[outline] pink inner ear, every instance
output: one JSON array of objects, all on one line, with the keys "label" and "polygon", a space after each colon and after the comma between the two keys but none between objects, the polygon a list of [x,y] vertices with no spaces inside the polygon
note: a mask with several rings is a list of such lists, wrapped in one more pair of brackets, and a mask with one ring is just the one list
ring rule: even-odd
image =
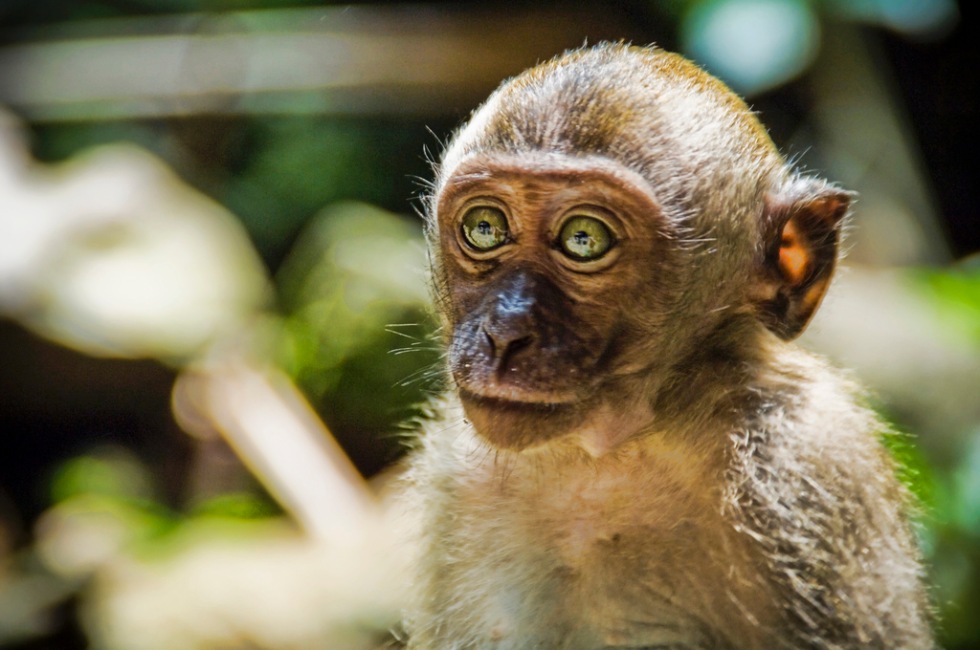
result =
[{"label": "pink inner ear", "polygon": [[805,280],[809,259],[809,254],[801,241],[794,223],[791,219],[785,225],[782,231],[778,262],[780,271],[788,283],[792,285],[799,285]]}]

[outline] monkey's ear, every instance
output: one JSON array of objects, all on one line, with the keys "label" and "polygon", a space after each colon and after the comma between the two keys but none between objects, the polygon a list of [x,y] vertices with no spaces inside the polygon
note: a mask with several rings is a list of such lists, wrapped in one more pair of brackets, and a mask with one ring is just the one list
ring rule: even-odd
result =
[{"label": "monkey's ear", "polygon": [[802,333],[822,299],[830,282],[836,264],[841,223],[849,208],[853,193],[812,181],[797,180],[788,192],[767,196],[763,227],[766,284],[768,288],[759,313],[768,328],[784,340],[790,340]]}]

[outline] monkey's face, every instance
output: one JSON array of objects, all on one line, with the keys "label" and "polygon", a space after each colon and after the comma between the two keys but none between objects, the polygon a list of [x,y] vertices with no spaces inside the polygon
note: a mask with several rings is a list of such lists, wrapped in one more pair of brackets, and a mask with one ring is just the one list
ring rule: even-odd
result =
[{"label": "monkey's face", "polygon": [[[623,407],[623,393],[632,394],[628,383],[648,371],[649,354],[638,354],[640,332],[650,332],[652,314],[660,313],[655,303],[665,298],[664,260],[670,255],[664,224],[646,182],[639,176],[602,158],[532,157],[523,154],[520,160],[480,155],[462,164],[440,188],[437,207],[439,258],[438,281],[449,328],[449,362],[465,411],[479,433],[497,446],[522,449],[564,434],[598,435],[590,429],[593,422],[621,422],[624,428],[643,425],[644,408]],[[611,403],[617,403],[618,413],[609,413]],[[640,323],[633,314],[644,314]]]},{"label": "monkey's face", "polygon": [[840,223],[851,196],[828,184],[792,174],[746,105],[718,82],[681,58],[654,50],[612,46],[574,54],[533,69],[499,88],[459,133],[444,155],[434,198],[432,227],[437,295],[449,342],[449,363],[466,413],[479,434],[499,447],[523,449],[559,436],[576,435],[587,450],[601,452],[653,423],[654,413],[665,423],[682,392],[697,397],[691,371],[740,366],[740,357],[754,352],[771,333],[787,341],[800,334],[821,300],[835,264]]}]

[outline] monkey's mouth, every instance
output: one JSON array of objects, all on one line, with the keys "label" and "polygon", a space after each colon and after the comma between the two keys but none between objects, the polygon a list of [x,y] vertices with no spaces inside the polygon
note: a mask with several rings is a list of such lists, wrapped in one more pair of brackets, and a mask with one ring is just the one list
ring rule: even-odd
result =
[{"label": "monkey's mouth", "polygon": [[559,393],[528,390],[524,390],[507,386],[494,386],[492,390],[484,392],[465,387],[459,387],[459,395],[464,401],[472,403],[488,409],[518,409],[535,410],[545,412],[552,412],[558,409],[568,407],[580,401],[579,395],[563,392]]},{"label": "monkey's mouth", "polygon": [[525,393],[519,392],[505,397],[483,394],[462,387],[459,392],[464,412],[477,433],[496,447],[517,451],[537,446],[575,429],[581,419],[580,408],[582,401],[565,395]]}]

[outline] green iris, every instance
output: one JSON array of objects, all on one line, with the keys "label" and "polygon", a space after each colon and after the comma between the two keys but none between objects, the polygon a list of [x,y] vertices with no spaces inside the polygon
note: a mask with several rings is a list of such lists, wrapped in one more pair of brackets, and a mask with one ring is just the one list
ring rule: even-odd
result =
[{"label": "green iris", "polygon": [[466,242],[477,251],[488,251],[498,247],[508,241],[508,224],[505,214],[499,208],[488,206],[476,206],[467,211],[462,220],[462,233]]},{"label": "green iris", "polygon": [[610,249],[613,243],[613,237],[607,226],[600,220],[592,217],[580,215],[569,218],[561,228],[558,239],[561,250],[570,258],[577,261],[586,261],[600,258]]}]

